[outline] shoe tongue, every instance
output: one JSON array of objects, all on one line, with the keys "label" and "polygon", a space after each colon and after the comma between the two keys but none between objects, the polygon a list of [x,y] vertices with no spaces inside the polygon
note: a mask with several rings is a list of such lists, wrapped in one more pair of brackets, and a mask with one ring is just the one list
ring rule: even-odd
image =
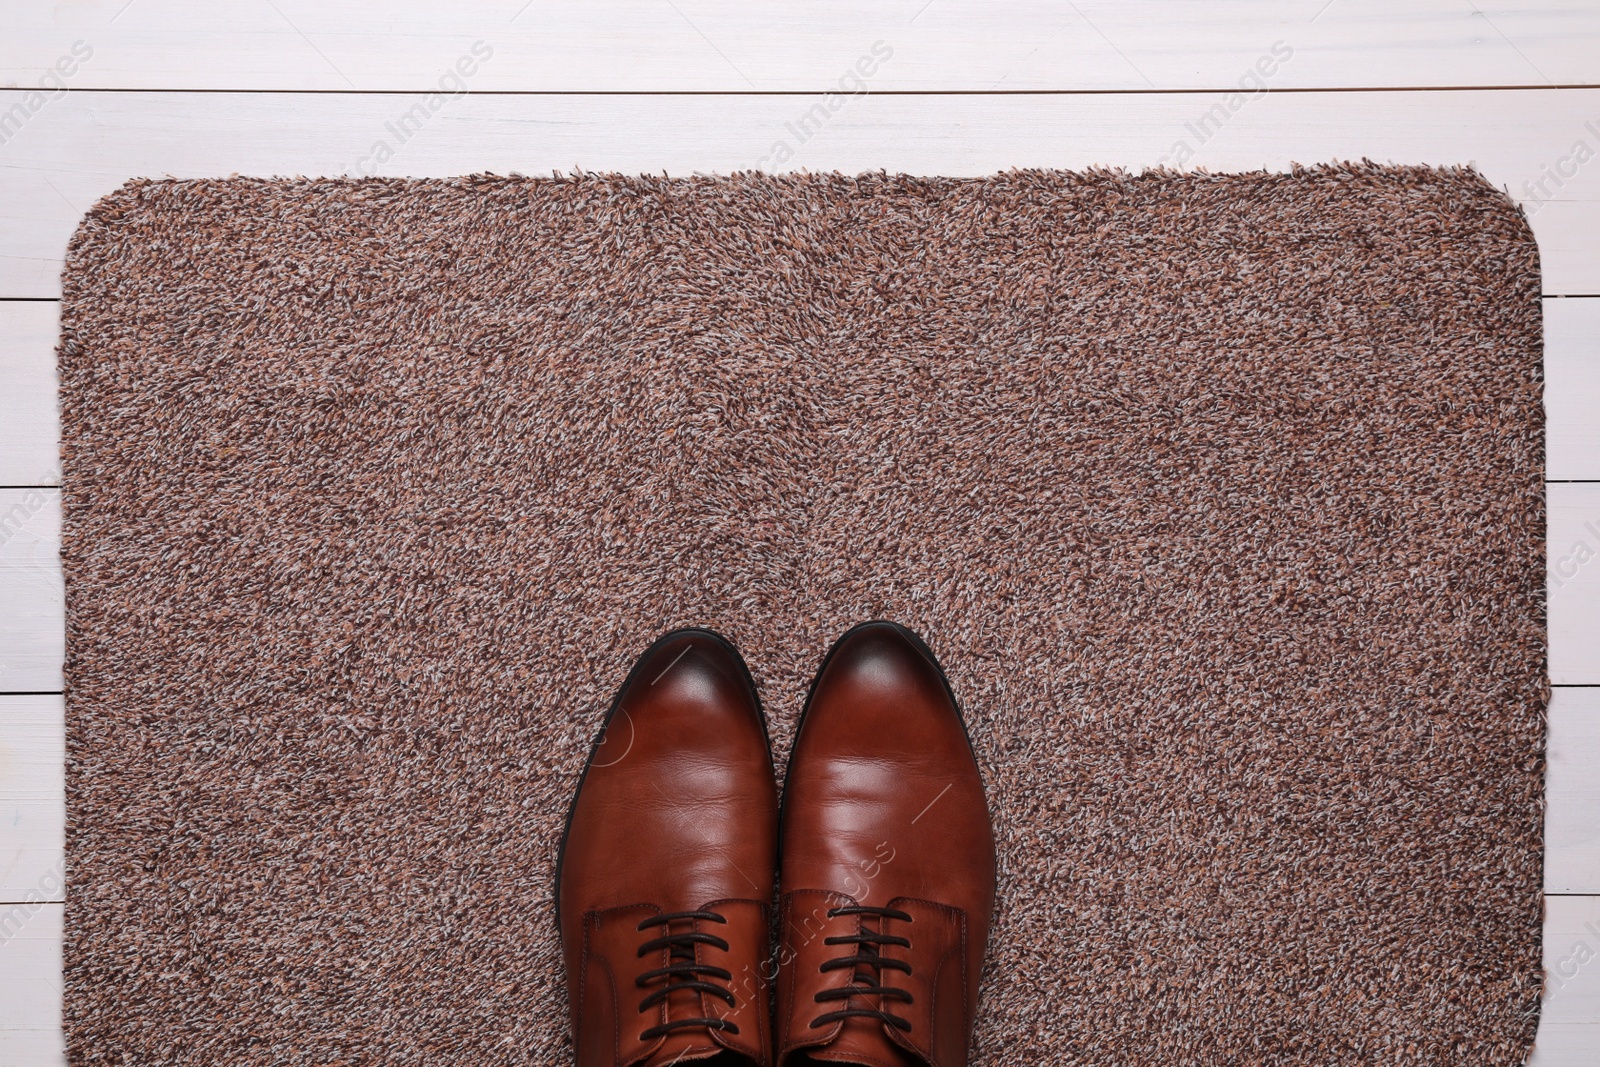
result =
[{"label": "shoe tongue", "polygon": [[898,1067],[929,1067],[923,1059],[894,1043],[887,1035],[883,1024],[870,1019],[853,1018],[845,1020],[838,1036],[823,1046],[806,1049],[806,1055],[813,1060],[859,1067],[886,1065]]},{"label": "shoe tongue", "polygon": [[639,1063],[638,1067],[670,1067],[674,1064],[682,1064],[704,1059],[725,1051],[704,1032],[688,1031],[678,1031],[667,1036],[661,1045],[655,1052]]}]

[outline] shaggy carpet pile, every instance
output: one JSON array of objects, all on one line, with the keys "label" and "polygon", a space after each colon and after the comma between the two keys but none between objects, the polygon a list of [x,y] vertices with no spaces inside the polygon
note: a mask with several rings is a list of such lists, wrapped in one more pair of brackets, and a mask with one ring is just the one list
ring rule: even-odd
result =
[{"label": "shaggy carpet pile", "polygon": [[1539,1016],[1544,661],[1540,269],[1529,228],[1510,200],[1470,170],[1357,164],[1243,175],[1013,172],[975,180],[871,175],[137,181],[96,205],[69,250],[61,339],[69,728],[66,1025],[74,1064],[561,1064],[571,1057],[551,891],[565,807],[601,715],[635,655],[666,627],[706,624],[738,643],[760,684],[781,770],[809,679],[832,638],[859,619],[892,617],[927,637],[964,702],[997,824],[1003,883],[974,1049],[979,1065],[1519,1064]]}]

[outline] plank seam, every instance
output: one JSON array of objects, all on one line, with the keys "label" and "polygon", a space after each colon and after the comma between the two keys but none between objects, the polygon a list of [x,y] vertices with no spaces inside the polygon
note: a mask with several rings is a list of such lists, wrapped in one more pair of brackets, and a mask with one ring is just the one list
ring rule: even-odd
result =
[{"label": "plank seam", "polygon": [[[872,89],[873,96],[1135,96],[1162,95],[1233,95],[1240,91],[1237,86],[1190,88],[1055,89]],[[468,90],[457,95],[551,97],[555,96],[680,97],[811,97],[834,88],[831,84],[806,89],[744,90],[610,90],[594,89]],[[140,93],[215,95],[319,95],[410,96],[431,91],[432,85],[408,89],[185,88],[69,87],[54,91],[69,94]],[[1280,94],[1288,95],[1372,93],[1524,91],[1567,91],[1600,89],[1600,83],[1565,83],[1557,84],[1385,86],[1288,87],[1258,89],[1254,95]],[[25,91],[14,87],[8,91]]]}]

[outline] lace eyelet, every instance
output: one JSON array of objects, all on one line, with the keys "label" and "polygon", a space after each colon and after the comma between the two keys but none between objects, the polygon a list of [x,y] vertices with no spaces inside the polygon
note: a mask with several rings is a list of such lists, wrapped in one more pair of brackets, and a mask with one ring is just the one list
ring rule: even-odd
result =
[{"label": "lace eyelet", "polygon": [[[707,979],[730,982],[734,976],[726,968],[698,962],[696,945],[706,945],[726,953],[730,946],[724,939],[692,929],[679,933],[671,933],[672,923],[694,921],[726,923],[725,917],[710,910],[659,914],[641,922],[637,928],[640,933],[655,927],[666,927],[666,933],[642,943],[637,952],[639,958],[664,950],[668,952],[666,965],[646,971],[635,978],[636,986],[643,989],[662,979],[662,986],[649,994],[638,1004],[640,1014],[667,1001],[673,993],[683,991],[715,996],[726,1002],[731,1010],[738,1006],[732,990]],[[687,1019],[671,1019],[646,1029],[638,1037],[642,1043],[681,1029],[719,1030],[738,1035],[739,1027],[725,1018],[700,1017]]]},{"label": "lace eyelet", "polygon": [[[816,1002],[844,1001],[842,1008],[820,1014],[809,1024],[812,1029],[853,1018],[870,1018],[909,1033],[913,1027],[910,1021],[887,1010],[885,1004],[891,1002],[910,1004],[914,999],[908,990],[883,984],[885,970],[911,974],[911,965],[907,961],[884,956],[882,946],[912,947],[908,938],[867,929],[858,925],[856,934],[830,936],[823,942],[828,945],[850,945],[854,951],[847,955],[824,961],[819,966],[819,973],[848,969],[852,972],[844,985],[823,990],[813,995]],[[828,910],[829,918],[857,916],[906,922],[914,921],[909,914],[892,908],[857,905],[847,905]],[[879,1008],[861,1008],[850,1006],[855,997],[873,996],[879,999]]]}]

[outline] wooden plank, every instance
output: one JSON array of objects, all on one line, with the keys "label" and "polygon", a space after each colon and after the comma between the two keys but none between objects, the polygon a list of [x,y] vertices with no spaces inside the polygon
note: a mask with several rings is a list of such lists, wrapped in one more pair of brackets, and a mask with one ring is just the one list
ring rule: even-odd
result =
[{"label": "wooden plank", "polygon": [[1600,894],[1600,773],[1600,699],[1600,688],[1557,688],[1553,692],[1549,713],[1548,765],[1546,781],[1545,892],[1560,894]]},{"label": "wooden plank", "polygon": [[669,91],[821,90],[833,85],[876,40],[891,45],[894,59],[874,81],[875,88],[901,90],[1114,90],[1232,88],[1277,41],[1292,49],[1292,59],[1270,81],[1274,87],[1547,85],[1600,82],[1600,14],[1585,0],[1545,2],[1418,0],[1400,6],[1380,0],[1297,0],[1293,3],[1087,0],[1064,4],[1038,0],[901,0],[884,6],[822,0],[782,5],[740,5],[712,0],[624,0],[600,5],[578,0],[481,0],[443,5],[420,0],[391,0],[379,9],[350,0],[278,0],[221,7],[198,0],[80,0],[71,4],[15,5],[0,50],[0,85],[38,86],[79,40],[91,53],[61,78],[71,87],[426,91],[478,40],[493,47],[493,58],[471,81],[472,88],[502,91],[648,90]]},{"label": "wooden plank", "polygon": [[1556,299],[1544,301],[1545,325],[1545,404],[1547,416],[1547,477],[1557,480],[1600,480],[1600,299]]},{"label": "wooden plank", "polygon": [[[0,853],[0,904],[61,899],[64,813],[64,709],[60,696],[0,696],[0,825],[6,828]],[[1556,688],[1551,705],[1547,805],[1545,888],[1548,892],[1600,894],[1600,782],[1593,770],[1600,767],[1600,689]]]},{"label": "wooden plank", "polygon": [[[58,296],[63,253],[78,218],[97,199],[133,175],[456,174],[477,171],[537,173],[574,169],[678,173],[800,169],[980,175],[1021,165],[1076,168],[1108,163],[1137,169],[1164,161],[1219,170],[1286,169],[1294,163],[1356,158],[1439,164],[1475,163],[1489,179],[1528,201],[1549,293],[1600,293],[1600,162],[1574,163],[1572,145],[1584,139],[1600,153],[1600,90],[1277,94],[1231,98],[1189,94],[1126,96],[603,97],[469,96],[436,99],[412,96],[152,93],[63,94],[42,104],[3,146],[9,195],[0,220],[0,298]],[[1577,168],[1557,189],[1548,175],[1551,167]],[[26,95],[0,91],[0,114]]]},{"label": "wooden plank", "polygon": [[[59,485],[58,447],[59,421],[55,396],[55,346],[58,305],[48,302],[0,302],[0,395],[0,486]],[[1600,370],[1600,299],[1552,299],[1545,300],[1546,357],[1547,475],[1554,480],[1600,480]]]},{"label": "wooden plank", "polygon": [[[0,825],[8,828],[0,864],[0,903],[61,899],[64,814],[64,707],[60,696],[0,696]],[[1600,894],[1600,778],[1593,772],[1600,767],[1600,688],[1559,687],[1554,690],[1549,716],[1545,888],[1551,894]]]},{"label": "wooden plank", "polygon": [[[40,899],[61,900],[64,812],[64,707],[60,696],[0,696],[0,825],[8,828],[0,858],[0,902],[11,903]],[[1600,688],[1557,687],[1551,700],[1547,802],[1545,890],[1557,894],[1600,894],[1600,778],[1593,772],[1600,767]]]},{"label": "wooden plank", "polygon": [[0,908],[0,1063],[8,1067],[66,1067],[61,1033],[63,907],[59,902],[24,908]]},{"label": "wooden plank", "polygon": [[0,1063],[10,1067],[68,1067],[61,1032],[58,1028],[51,1030],[22,1030],[0,1029]]},{"label": "wooden plank", "polygon": [[1559,483],[1548,486],[1547,575],[1551,679],[1557,685],[1600,685],[1600,483]]},{"label": "wooden plank", "polygon": [[[9,537],[0,547],[0,692],[58,691],[64,643],[64,622],[59,553],[59,492],[55,490],[0,490],[0,531],[9,530]],[[1550,669],[1552,682],[1562,685],[1600,685],[1600,483],[1554,483],[1548,488],[1548,522]]]},{"label": "wooden plank", "polygon": [[62,685],[62,663],[64,652],[64,597],[59,555],[61,510],[59,489],[0,489],[0,693],[60,692]]},{"label": "wooden plank", "polygon": [[[1535,1050],[1528,1067],[1592,1067],[1595,1049],[1600,1048],[1600,897],[1547,897],[1544,958],[1549,978]],[[22,1067],[64,1067],[66,1061],[60,1046],[61,990],[61,905],[49,904],[37,910],[14,938],[0,943],[0,1063]]]},{"label": "wooden plank", "polygon": [[64,702],[62,696],[31,696],[0,695],[0,828],[0,905],[62,900],[65,804],[64,755]]},{"label": "wooden plank", "polygon": [[54,353],[60,306],[49,302],[0,302],[0,409],[0,486],[54,485],[59,483],[58,446],[59,434]]},{"label": "wooden plank", "polygon": [[[1212,103],[1194,96],[1143,97],[1069,109],[1014,97],[980,108],[943,100],[887,104],[884,90],[1229,88],[1280,40],[1292,53],[1263,81],[1272,88],[1600,82],[1597,12],[1586,0],[1538,4],[1425,0],[1400,10],[1368,0],[1284,4],[1148,2],[1133,9],[1107,2],[912,0],[888,13],[830,0],[775,11],[680,0],[591,5],[575,0],[438,5],[396,0],[377,13],[368,5],[287,0],[222,9],[186,0],[83,0],[10,12],[0,47],[0,83],[33,87],[65,57],[70,87],[428,90],[481,40],[491,51],[462,82],[475,91],[829,90],[881,41],[889,50],[864,81],[878,96],[854,98],[803,144],[787,131],[816,100],[743,98],[717,105],[568,99],[553,106],[486,106],[486,98],[453,99],[379,173],[459,173],[477,169],[702,170],[824,168],[974,173],[1020,164],[1154,163]],[[52,95],[16,129],[0,128],[8,198],[0,211],[0,296],[54,296],[65,238],[92,200],[133,174],[354,173],[381,129],[419,101],[407,97],[154,106],[140,98]],[[1600,193],[1590,164],[1548,196],[1528,187],[1564,164],[1577,140],[1600,148],[1600,105],[1537,93],[1531,102],[1477,106],[1476,94],[1416,94],[1411,100],[1284,106],[1285,96],[1253,97],[1189,162],[1224,170],[1344,156],[1435,162],[1471,160],[1529,202],[1545,258],[1547,293],[1600,293]],[[15,529],[0,532],[0,690],[60,686],[59,499],[0,491],[0,517],[26,513]],[[60,853],[60,699],[0,697],[0,824],[19,828],[0,855],[0,899],[26,899]],[[0,484],[52,484],[56,430],[49,350],[53,305],[0,305]],[[1552,974],[1534,1067],[1592,1064],[1600,1027],[1600,897],[1551,899],[1545,957]],[[1593,822],[1598,712],[1591,691],[1559,690],[1552,706],[1548,884],[1557,893],[1592,887],[1599,864]],[[45,903],[0,937],[0,1064],[64,1065],[59,1029],[61,907]],[[1595,301],[1547,302],[1550,478],[1596,478]],[[1554,487],[1551,496],[1553,670],[1596,676],[1600,596],[1587,558],[1557,590],[1554,572],[1589,533],[1597,502],[1583,487]],[[786,163],[770,160],[780,140],[795,153]],[[0,115],[27,96],[0,93]]]},{"label": "wooden plank", "polygon": [[1529,1060],[1529,1067],[1594,1067],[1596,1050],[1600,1048],[1600,896],[1547,897],[1544,936],[1544,963],[1547,974],[1547,985],[1535,1053]]}]

